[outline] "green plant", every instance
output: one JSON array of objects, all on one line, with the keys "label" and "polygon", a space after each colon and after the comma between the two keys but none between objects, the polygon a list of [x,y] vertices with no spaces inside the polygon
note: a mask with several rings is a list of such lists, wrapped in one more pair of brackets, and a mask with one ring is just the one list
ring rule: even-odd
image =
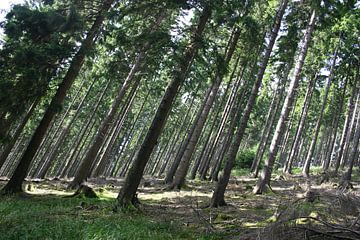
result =
[{"label": "green plant", "polygon": [[254,161],[256,153],[256,149],[254,148],[250,148],[242,150],[238,154],[236,160],[235,168],[238,169],[242,169],[246,168],[247,169],[251,167],[253,161]]}]

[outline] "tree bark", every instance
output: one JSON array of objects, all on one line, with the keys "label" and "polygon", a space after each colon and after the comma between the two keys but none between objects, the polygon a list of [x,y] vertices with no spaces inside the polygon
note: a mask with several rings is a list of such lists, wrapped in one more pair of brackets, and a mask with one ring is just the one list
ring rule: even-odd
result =
[{"label": "tree bark", "polygon": [[172,79],[166,90],[148,131],[131,167],[127,175],[123,186],[117,198],[118,202],[117,206],[124,207],[135,204],[136,200],[136,192],[139,185],[146,165],[163,129],[167,118],[180,87],[187,77],[190,68],[200,46],[199,41],[202,35],[206,25],[211,15],[211,11],[209,8],[205,7],[200,17],[198,25],[193,33],[190,46],[189,46],[180,62],[179,66],[175,69],[173,71]]},{"label": "tree bark", "polygon": [[[124,82],[118,91],[114,101],[106,116],[101,123],[94,140],[87,152],[73,180],[69,185],[68,188],[74,189],[79,187],[84,180],[88,177],[90,173],[98,152],[101,147],[106,139],[107,132],[112,125],[118,109],[122,102],[125,94],[131,85],[136,75],[141,69],[146,57],[146,50],[150,47],[150,43],[145,43],[141,50],[140,50],[130,71]],[[166,16],[165,11],[160,14],[150,32],[156,31]]]},{"label": "tree bark", "polygon": [[[203,110],[197,114],[200,115],[197,122],[194,123],[194,131],[189,142],[186,147],[186,149],[181,159],[180,164],[177,170],[173,181],[170,188],[180,189],[184,185],[186,176],[191,162],[191,158],[197,144],[199,140],[200,135],[203,129],[211,108],[214,103],[216,96],[225,73],[222,69],[218,70],[216,75],[215,80],[211,87],[211,92],[209,96],[206,100],[205,106]],[[240,36],[240,29],[235,29],[234,34],[230,40],[229,49],[225,58],[225,64],[228,65],[232,57],[236,47],[238,40]]]},{"label": "tree bark", "polygon": [[308,48],[310,44],[311,36],[315,25],[316,19],[316,12],[317,11],[313,10],[305,33],[304,38],[295,67],[294,73],[289,86],[288,93],[285,99],[280,116],[275,131],[274,135],[271,142],[269,153],[269,157],[266,159],[262,173],[255,187],[253,192],[257,194],[261,194],[265,189],[266,185],[270,184],[270,179],[273,165],[279,148],[279,144],[281,140],[285,130],[286,122],[289,116],[290,111],[295,100],[297,89],[301,75],[302,69],[307,53]]},{"label": "tree bark", "polygon": [[337,155],[334,168],[334,171],[337,175],[340,166],[341,160],[343,156],[345,146],[346,142],[347,136],[348,135],[351,121],[351,116],[353,115],[354,109],[354,103],[355,97],[357,94],[358,89],[357,86],[357,82],[354,82],[354,84],[352,90],[351,96],[349,100],[348,109],[348,113],[345,120],[345,124],[344,125],[340,143],[338,155]]},{"label": "tree bark", "polygon": [[16,129],[11,139],[5,146],[0,156],[0,169],[1,169],[6,160],[14,146],[19,137],[23,130],[26,124],[32,115],[40,99],[37,99],[30,107],[24,118],[22,119],[20,124]]},{"label": "tree bark", "polygon": [[226,156],[226,160],[222,175],[219,180],[217,184],[211,200],[211,207],[216,207],[226,205],[224,197],[224,194],[230,178],[230,176],[240,144],[246,129],[249,117],[256,100],[268,62],[281,25],[281,22],[287,6],[288,0],[282,0],[280,3],[279,8],[274,20],[274,24],[271,31],[269,42],[266,49],[260,65],[254,85],[253,85],[249,99],[247,103],[233,142],[232,143]]},{"label": "tree bark", "polygon": [[311,101],[313,92],[317,78],[316,74],[310,81],[307,90],[304,101],[300,119],[297,128],[296,132],[291,148],[289,156],[284,166],[283,171],[284,173],[291,174],[292,166],[292,164],[295,158],[295,156],[299,148],[300,140],[301,139],[307,116]]},{"label": "tree bark", "polygon": [[315,130],[314,136],[313,136],[307,156],[305,162],[302,173],[304,177],[309,177],[310,166],[311,162],[314,152],[317,140],[321,125],[323,116],[327,101],[329,92],[330,86],[334,77],[334,68],[336,63],[337,55],[337,49],[335,49],[333,60],[331,65],[330,74],[327,81],[324,95],[322,105],[316,125]]}]

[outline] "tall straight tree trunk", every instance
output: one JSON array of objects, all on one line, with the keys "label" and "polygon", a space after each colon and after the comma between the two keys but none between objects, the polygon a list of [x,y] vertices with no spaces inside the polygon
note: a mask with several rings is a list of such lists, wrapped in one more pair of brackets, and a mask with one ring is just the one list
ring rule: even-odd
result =
[{"label": "tall straight tree trunk", "polygon": [[[195,162],[191,172],[190,178],[195,180],[196,172],[198,171],[200,164],[205,161],[209,163],[213,161],[212,160],[213,156],[221,137],[223,136],[224,129],[226,124],[228,120],[229,115],[236,99],[236,95],[241,85],[242,81],[242,77],[246,67],[242,67],[238,72],[238,73],[233,86],[227,85],[233,88],[229,95],[222,113],[221,120],[218,127],[217,126],[216,134],[209,145],[203,147],[207,147],[207,152],[204,152],[202,156],[199,157],[197,162]],[[240,55],[235,63],[233,71],[230,77],[229,85],[231,83],[231,79],[233,79],[235,72],[238,67],[240,60]],[[201,179],[205,179],[207,170],[203,169],[201,172]],[[223,100],[224,102],[226,95],[224,95]],[[217,116],[215,119],[219,118]]]},{"label": "tall straight tree trunk", "polygon": [[314,152],[317,140],[321,125],[324,112],[326,106],[331,83],[333,78],[334,78],[334,68],[336,63],[337,55],[337,49],[336,47],[334,54],[333,60],[331,65],[330,74],[327,81],[324,95],[321,109],[316,123],[315,132],[311,142],[309,150],[307,155],[306,158],[302,173],[304,177],[309,177],[309,173],[311,162]]},{"label": "tall straight tree trunk", "polygon": [[[76,94],[75,95],[72,99],[64,114],[62,116],[60,121],[56,124],[56,121],[53,121],[53,126],[57,125],[53,132],[48,131],[47,135],[48,135],[44,140],[43,142],[48,143],[47,147],[43,146],[38,149],[44,148],[44,152],[41,157],[40,154],[36,157],[32,158],[34,159],[38,158],[38,163],[36,169],[35,167],[36,165],[34,161],[33,167],[34,169],[32,176],[36,176],[42,168],[45,165],[49,162],[50,157],[50,156],[54,150],[54,149],[58,147],[56,146],[60,138],[64,138],[66,134],[60,133],[60,137],[59,136],[59,134],[60,130],[64,130],[67,128],[63,128],[63,126],[65,119],[69,117],[69,115],[79,96],[83,87],[84,83],[86,82],[86,78],[84,78],[81,82],[80,87],[76,90]],[[89,85],[93,85],[95,81],[94,81]]]},{"label": "tall straight tree trunk", "polygon": [[[118,109],[122,102],[125,94],[128,89],[133,81],[134,77],[140,77],[135,75],[141,70],[146,58],[146,51],[150,48],[150,43],[145,43],[141,50],[139,52],[131,69],[124,82],[120,88],[112,104],[112,105],[103,121],[102,121],[98,131],[93,142],[89,148],[73,180],[68,187],[73,189],[79,187],[82,182],[90,175],[92,167],[96,158],[98,152],[101,147],[106,139],[107,132],[112,125]],[[160,26],[166,15],[166,11],[162,11],[151,28],[150,32],[156,31]]]},{"label": "tall straight tree trunk", "polygon": [[11,139],[5,146],[0,156],[0,169],[1,169],[6,160],[14,146],[19,137],[23,130],[26,124],[32,115],[40,99],[37,99],[30,107],[24,118],[22,119],[20,124],[19,125],[16,129]]},{"label": "tall straight tree trunk", "polygon": [[62,178],[66,176],[68,176],[69,170],[73,163],[76,159],[76,157],[80,151],[81,145],[83,143],[83,139],[85,138],[86,133],[90,133],[93,126],[95,126],[95,120],[92,124],[92,121],[101,103],[105,96],[107,91],[110,86],[112,81],[108,80],[105,86],[99,94],[97,101],[89,116],[87,117],[91,120],[84,122],[84,123],[81,129],[74,142],[74,146],[70,152],[64,157],[65,159],[64,164],[62,168],[62,171],[58,173]]},{"label": "tall straight tree trunk", "polygon": [[[355,162],[357,160],[358,156],[359,149],[360,131],[360,110],[359,103],[360,105],[359,98],[360,92],[358,92],[358,95],[355,110],[356,108],[357,114],[355,112],[354,115],[357,115],[356,128],[352,144],[351,152],[350,153],[348,163],[349,161],[349,165],[343,177],[342,181],[347,182],[351,181],[352,173]],[[357,67],[357,72],[355,78],[355,85],[358,81],[359,75],[359,64]]]},{"label": "tall straight tree trunk", "polygon": [[[331,145],[330,147],[333,137],[334,129],[335,123],[336,125],[337,116],[334,116],[335,113],[333,113],[331,117],[332,117],[332,121],[330,126],[326,127],[328,128],[328,138],[325,145],[324,146],[324,153],[321,159],[321,165],[323,169],[323,171],[327,171],[329,167],[331,155]],[[337,112],[336,114],[338,114]]]},{"label": "tall straight tree trunk", "polygon": [[350,97],[348,105],[348,112],[346,117],[340,142],[339,151],[335,161],[334,171],[337,175],[340,166],[341,160],[343,156],[344,150],[346,143],[346,141],[350,126],[351,122],[351,120],[354,110],[354,101],[357,94],[358,89],[357,86],[357,82],[355,81],[353,86],[352,89],[351,97]]},{"label": "tall straight tree trunk", "polygon": [[[114,147],[116,139],[117,139],[119,135],[125,121],[125,117],[127,116],[130,109],[136,96],[136,92],[138,88],[138,84],[136,84],[133,88],[128,97],[129,99],[124,107],[121,112],[122,117],[118,120],[118,124],[114,127],[113,132],[110,138],[107,146],[106,146],[104,154],[100,157],[99,163],[93,171],[92,173],[92,177],[98,177],[103,175],[104,174],[106,165],[110,162],[110,152],[113,147]],[[135,119],[134,124],[135,125],[145,104],[147,100],[147,95],[141,106],[141,107],[137,116]]]},{"label": "tall straight tree trunk", "polygon": [[304,101],[300,119],[297,127],[295,136],[291,147],[289,156],[285,164],[284,165],[283,172],[289,174],[291,174],[292,166],[292,164],[296,156],[298,149],[299,149],[300,141],[302,135],[306,120],[311,101],[317,78],[316,74],[310,81],[307,90]]},{"label": "tall straight tree trunk", "polygon": [[[192,155],[193,155],[195,148],[198,142],[211,108],[214,103],[217,94],[221,83],[224,77],[225,72],[222,69],[218,70],[216,75],[215,80],[211,87],[211,93],[207,99],[206,98],[206,103],[204,109],[198,113],[200,115],[197,122],[194,122],[195,128],[194,126],[194,131],[186,147],[186,149],[181,159],[180,164],[177,170],[173,181],[170,188],[175,188],[180,189],[185,182],[185,178],[189,168]],[[234,34],[230,40],[229,49],[225,57],[225,65],[228,65],[236,48],[237,43],[240,36],[240,29],[235,29]]]},{"label": "tall straight tree trunk", "polygon": [[262,159],[271,134],[271,130],[273,129],[274,122],[280,106],[285,90],[286,86],[286,82],[284,79],[287,79],[290,71],[289,69],[281,83],[280,82],[275,93],[276,96],[274,96],[270,106],[269,111],[264,128],[263,130],[261,139],[256,153],[255,158],[250,169],[250,170],[255,178],[258,177],[258,173],[260,169],[260,163]]},{"label": "tall straight tree trunk", "polygon": [[[237,77],[232,91],[226,104],[223,112],[221,117],[221,121],[217,130],[217,135],[212,143],[209,147],[210,149],[203,161],[207,159],[213,165],[209,174],[210,174],[209,180],[215,180],[214,176],[216,175],[216,180],[217,182],[218,167],[220,167],[223,156],[221,153],[224,148],[223,147],[222,143],[228,140],[226,129],[227,124],[229,121],[229,119],[233,119],[236,113],[237,105],[241,106],[241,96],[243,92],[244,85],[243,76],[246,68],[247,62],[240,69]],[[206,178],[205,168],[198,172],[200,173],[202,178]],[[215,157],[218,155],[220,157]]]},{"label": "tall straight tree trunk", "polygon": [[210,96],[212,88],[211,86],[210,88],[208,88],[205,94],[204,98],[198,111],[194,119],[193,124],[191,124],[190,128],[187,132],[187,133],[186,137],[181,145],[173,162],[165,177],[164,182],[167,184],[171,184],[173,181],[174,176],[181,162],[182,157],[184,154],[195,130],[196,126],[196,124],[201,116],[201,114],[198,114],[203,111],[206,106],[207,100]]},{"label": "tall straight tree trunk", "polygon": [[[185,140],[186,135],[182,135],[182,132],[187,132],[189,125],[188,123],[191,122],[194,117],[194,113],[190,113],[194,106],[195,96],[193,96],[192,99],[182,123],[175,137],[173,145],[173,148],[170,152],[175,151],[175,162],[176,160],[177,155],[178,155]],[[158,174],[159,176],[162,175],[165,170],[166,166],[170,160],[171,156],[172,158],[172,154],[170,154],[165,160],[163,165],[161,167]],[[174,165],[174,167],[171,166],[166,177],[167,178],[169,183],[172,181],[172,178],[176,170]],[[182,139],[179,144],[176,151],[175,145],[176,146],[177,145],[175,141]],[[196,91],[194,92],[195,94],[199,91],[200,84],[199,84]],[[175,170],[171,170],[172,167]],[[167,181],[165,178],[165,182]]]},{"label": "tall straight tree trunk", "polygon": [[[87,90],[85,95],[82,98],[77,108],[75,113],[71,118],[71,119],[63,129],[47,157],[44,162],[43,166],[41,167],[37,177],[41,179],[43,179],[45,176],[53,161],[53,159],[56,155],[63,141],[69,132],[70,128],[80,112],[85,101],[93,87],[96,81],[94,80]],[[68,110],[72,107],[71,105]],[[76,98],[75,96],[74,101]],[[63,124],[59,125],[60,126]]]},{"label": "tall straight tree trunk", "polygon": [[191,42],[184,54],[183,58],[181,59],[178,67],[173,70],[172,79],[167,88],[143,142],[127,175],[123,186],[117,198],[118,202],[118,206],[122,207],[132,205],[136,202],[136,192],[141,180],[145,167],[165,125],[167,117],[171,109],[176,96],[180,87],[187,77],[191,66],[200,46],[199,43],[206,25],[211,15],[211,10],[207,7],[205,7],[200,18],[197,26],[191,37]]},{"label": "tall straight tree trunk", "polygon": [[125,122],[127,116],[136,97],[139,84],[139,79],[137,79],[127,97],[123,105],[115,118],[116,120],[113,125],[111,129],[109,130],[107,140],[103,144],[102,148],[98,151],[98,157],[94,159],[93,164],[91,170],[91,176],[96,177],[100,176],[104,171],[107,164],[110,160],[110,154],[114,147],[116,141],[122,129]]},{"label": "tall straight tree trunk", "polygon": [[274,20],[274,24],[271,31],[269,41],[260,65],[255,82],[252,88],[251,92],[238,128],[235,134],[235,139],[231,144],[228,152],[226,156],[226,160],[222,175],[219,180],[217,184],[210,203],[211,207],[216,207],[226,205],[224,197],[224,194],[230,178],[231,173],[239,147],[246,129],[249,117],[256,100],[262,81],[264,74],[270,58],[270,56],[280,28],[282,19],[288,4],[288,0],[282,0],[280,3],[279,8]]},{"label": "tall straight tree trunk", "polygon": [[347,85],[347,78],[343,87],[343,92],[342,92],[340,101],[337,107],[337,113],[335,117],[335,122],[332,129],[334,134],[333,135],[330,142],[328,150],[328,153],[325,160],[324,170],[326,171],[329,169],[333,154],[334,152],[335,154],[335,144],[338,134],[337,136],[338,131],[339,123],[343,109],[344,102],[346,93]]},{"label": "tall straight tree trunk", "polygon": [[286,98],[285,98],[281,113],[275,131],[274,135],[271,142],[269,153],[269,157],[266,159],[262,173],[257,184],[254,189],[254,193],[260,194],[264,191],[266,186],[270,183],[270,179],[272,170],[279,147],[279,145],[284,133],[286,125],[286,122],[289,116],[290,111],[295,100],[297,89],[301,76],[302,69],[307,53],[308,48],[310,44],[311,36],[315,25],[316,19],[316,12],[317,11],[313,10],[305,33],[303,42],[301,48],[299,52],[299,56],[295,65],[295,69],[291,80]]},{"label": "tall straight tree trunk", "polygon": [[[274,163],[274,168],[276,169],[283,165],[286,160],[288,156],[288,151],[291,149],[288,149],[289,142],[291,141],[292,130],[294,125],[295,125],[296,119],[296,109],[297,108],[293,107],[290,116],[286,122],[286,130],[284,131],[283,138],[280,142],[279,148],[280,150],[278,161]],[[296,95],[294,101],[293,106],[296,106],[297,101],[299,98],[298,99]]]},{"label": "tall straight tree trunk", "polygon": [[32,160],[41,143],[52,120],[57,113],[58,106],[61,106],[69,89],[78,75],[83,64],[87,54],[94,44],[95,39],[103,23],[106,14],[115,0],[106,0],[101,7],[100,11],[86,37],[82,43],[82,45],[74,57],[67,72],[58,88],[56,93],[34,133],[24,153],[21,158],[19,163],[9,181],[2,190],[8,193],[13,193],[22,192],[22,184],[26,176]]}]

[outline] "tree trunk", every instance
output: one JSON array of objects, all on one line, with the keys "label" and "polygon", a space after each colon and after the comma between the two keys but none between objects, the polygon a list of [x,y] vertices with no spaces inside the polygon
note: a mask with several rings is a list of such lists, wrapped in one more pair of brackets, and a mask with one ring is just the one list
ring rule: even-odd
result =
[{"label": "tree trunk", "polygon": [[313,92],[317,78],[316,74],[310,81],[307,90],[304,101],[300,119],[297,128],[296,132],[291,148],[289,156],[284,166],[283,171],[284,173],[291,174],[292,166],[292,164],[295,158],[295,156],[299,148],[300,140],[301,139],[307,116],[311,101]]},{"label": "tree trunk", "polygon": [[345,120],[345,124],[344,125],[340,143],[339,150],[335,163],[334,170],[335,174],[336,172],[336,175],[339,169],[341,160],[343,156],[345,146],[346,142],[347,136],[348,135],[351,121],[354,110],[354,103],[355,97],[357,94],[358,89],[357,86],[357,82],[355,81],[352,89],[352,93],[350,98],[349,100],[348,109],[348,113]]},{"label": "tree trunk", "polygon": [[57,174],[60,175],[63,179],[63,177],[68,176],[70,168],[73,164],[76,159],[76,157],[80,151],[79,149],[81,145],[83,142],[84,137],[86,133],[90,133],[92,128],[95,124],[95,120],[91,126],[91,123],[101,103],[105,96],[107,91],[110,86],[112,81],[110,79],[106,84],[102,91],[100,93],[95,106],[94,107],[91,113],[88,117],[90,120],[85,122],[75,140],[75,142],[74,146],[70,152],[64,157],[65,159],[64,164],[62,168],[62,171]]},{"label": "tree trunk", "polygon": [[32,160],[45,134],[52,120],[57,113],[58,106],[61,106],[69,89],[78,75],[87,54],[94,44],[95,39],[102,25],[106,14],[115,0],[106,0],[102,6],[100,11],[79,50],[74,57],[68,70],[62,82],[59,86],[56,93],[34,133],[14,173],[9,181],[2,190],[8,193],[13,193],[22,192],[22,183],[24,180]]},{"label": "tree trunk", "polygon": [[[132,67],[124,82],[120,88],[106,116],[101,123],[98,131],[93,142],[89,148],[73,180],[68,187],[72,189],[77,188],[81,185],[82,182],[86,180],[90,173],[98,152],[101,147],[106,139],[106,135],[113,123],[118,109],[122,102],[125,94],[128,89],[139,71],[141,71],[142,65],[144,64],[146,56],[146,50],[150,47],[150,43],[145,43],[142,49],[140,50]],[[166,15],[165,11],[160,14],[150,32],[153,32],[157,30],[164,19]]]},{"label": "tree trunk", "polygon": [[136,92],[138,88],[139,84],[140,81],[136,81],[129,94],[126,102],[119,113],[117,117],[118,119],[116,124],[114,124],[113,128],[107,142],[104,142],[104,152],[100,157],[97,166],[94,166],[94,170],[92,170],[92,177],[97,177],[101,176],[104,172],[106,166],[110,160],[110,159],[109,155],[122,128],[129,111],[136,96]]},{"label": "tree trunk", "polygon": [[[349,158],[348,163],[349,161],[349,165],[348,168],[345,173],[342,180],[346,182],[347,181],[351,181],[351,178],[354,164],[358,156],[359,148],[358,150],[359,145],[360,135],[360,115],[359,98],[360,92],[358,92],[358,95],[355,110],[356,108],[357,114],[355,112],[354,115],[357,115],[356,128],[356,129],[353,140],[352,147]],[[357,72],[355,78],[355,85],[358,81],[359,75],[359,64],[357,67]]]},{"label": "tree trunk", "polygon": [[[93,81],[92,83],[87,90],[85,95],[82,98],[77,108],[75,113],[71,118],[71,119],[68,124],[64,127],[60,135],[52,147],[51,151],[50,152],[44,160],[45,160],[43,166],[41,167],[37,177],[41,179],[43,179],[45,176],[50,167],[54,157],[55,157],[63,141],[69,132],[70,129],[73,123],[80,112],[81,109],[85,101],[85,100],[88,96],[96,81]],[[68,114],[64,113],[64,117],[59,125],[59,127],[61,127],[63,122]],[[72,103],[69,107],[68,112],[72,108],[73,104]],[[58,131],[55,131],[56,135]],[[75,96],[74,100],[77,98]]]},{"label": "tree trunk", "polygon": [[246,129],[249,117],[256,100],[268,62],[270,58],[271,53],[280,28],[283,15],[287,6],[288,0],[282,0],[275,18],[273,27],[271,31],[269,42],[267,46],[266,50],[261,62],[256,79],[242,117],[233,142],[232,143],[226,156],[226,160],[222,175],[219,180],[217,184],[211,200],[211,206],[216,207],[226,205],[224,195],[230,176],[240,144]]},{"label": "tree trunk", "polygon": [[190,68],[200,46],[199,41],[202,35],[206,25],[211,15],[211,10],[206,7],[203,12],[199,20],[199,23],[192,36],[191,42],[183,57],[180,61],[179,67],[173,70],[173,78],[167,88],[151,124],[151,125],[130,169],[128,175],[126,176],[124,184],[117,198],[118,202],[118,206],[123,207],[131,205],[137,201],[136,196],[136,192],[139,185],[146,165],[163,129],[167,118],[180,87],[187,77]]},{"label": "tree trunk", "polygon": [[165,184],[169,184],[173,182],[173,178],[181,162],[182,157],[184,154],[191,139],[197,125],[196,124],[201,116],[202,115],[198,113],[204,112],[203,111],[206,106],[207,100],[209,97],[211,93],[212,87],[208,88],[205,94],[204,98],[200,107],[190,128],[187,132],[187,133],[186,137],[181,145],[177,154],[170,168],[167,173],[165,178],[164,181]]},{"label": "tree trunk", "polygon": [[266,186],[270,183],[270,179],[273,165],[279,148],[279,144],[283,136],[285,129],[287,120],[289,116],[290,111],[295,100],[297,89],[301,75],[302,69],[307,53],[308,48],[310,44],[311,36],[315,25],[316,19],[316,11],[313,9],[308,26],[305,33],[304,38],[295,67],[294,73],[289,86],[288,92],[283,105],[280,117],[277,124],[274,135],[271,142],[269,153],[269,157],[266,159],[262,173],[257,184],[254,189],[254,193],[260,194],[264,191]]},{"label": "tree trunk", "polygon": [[[177,170],[173,181],[170,188],[180,189],[185,182],[185,178],[188,171],[190,165],[190,161],[198,141],[201,133],[203,129],[211,108],[214,102],[221,83],[223,79],[224,75],[224,71],[221,69],[218,70],[216,75],[215,80],[211,87],[211,93],[206,100],[205,106],[203,110],[197,114],[200,115],[197,122],[194,122],[195,128],[194,126],[194,131],[189,142],[186,147],[186,149],[181,159],[180,164]],[[240,34],[240,29],[236,29],[234,35],[232,39],[230,39],[231,44],[229,44],[229,49],[225,58],[225,64],[227,66],[231,59],[236,47]]]},{"label": "tree trunk", "polygon": [[40,99],[37,99],[30,107],[24,118],[22,119],[20,124],[16,129],[11,139],[5,146],[0,156],[0,169],[1,169],[6,160],[14,146],[19,137],[23,130],[26,124],[37,106]]},{"label": "tree trunk", "polygon": [[335,51],[330,71],[330,74],[327,81],[324,95],[321,110],[316,124],[315,131],[313,138],[311,142],[310,146],[305,162],[302,173],[304,177],[309,177],[309,173],[311,161],[313,156],[318,136],[320,129],[323,116],[327,101],[329,91],[332,80],[334,77],[334,68],[336,63],[337,55],[337,49],[335,49]]},{"label": "tree trunk", "polygon": [[287,79],[290,71],[290,67],[289,69],[285,75],[284,80],[283,78],[282,83],[279,83],[277,91],[275,92],[276,96],[273,99],[271,104],[266,122],[263,130],[261,139],[256,153],[255,158],[250,169],[250,170],[255,178],[259,176],[258,175],[260,168],[260,163],[262,159],[272,131],[275,119],[280,107],[281,101],[282,101],[286,86],[286,82],[285,79]]}]

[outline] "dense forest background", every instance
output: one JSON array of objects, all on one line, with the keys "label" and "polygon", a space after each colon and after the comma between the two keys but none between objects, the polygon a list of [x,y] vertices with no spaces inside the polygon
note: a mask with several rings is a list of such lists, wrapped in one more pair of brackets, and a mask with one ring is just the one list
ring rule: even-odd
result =
[{"label": "dense forest background", "polygon": [[359,165],[360,116],[360,83],[359,79],[360,55],[360,3],[355,0],[292,0],[228,0],[145,0],[93,0],[28,0],[23,4],[13,5],[1,25],[3,36],[0,41],[0,173],[3,182],[2,194],[9,195],[24,192],[23,182],[50,180],[62,181],[68,190],[87,191],[90,181],[113,181],[121,179],[114,211],[139,205],[138,192],[140,185],[159,182],[162,191],[186,189],[197,180],[211,192],[207,205],[214,208],[228,205],[226,190],[234,177],[245,176],[254,180],[247,187],[251,194],[262,194],[272,192],[272,175],[277,174],[281,180],[304,184],[308,199],[312,199],[314,175],[320,176],[322,183],[335,178],[337,189],[347,190],[357,188],[356,170]]}]

